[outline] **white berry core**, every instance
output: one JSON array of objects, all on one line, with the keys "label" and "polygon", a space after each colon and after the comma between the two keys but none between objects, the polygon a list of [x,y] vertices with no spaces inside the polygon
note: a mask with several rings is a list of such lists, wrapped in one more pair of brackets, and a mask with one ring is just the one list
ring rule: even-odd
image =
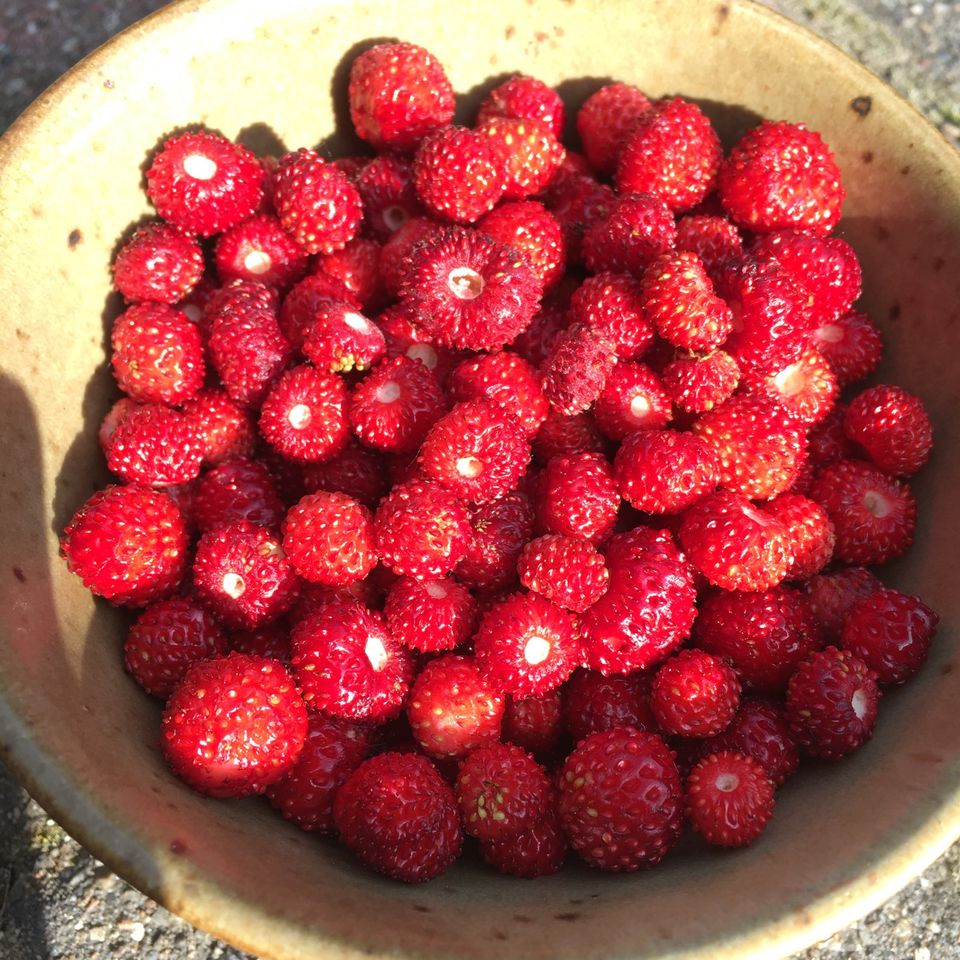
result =
[{"label": "white berry core", "polygon": [[196,323],[202,318],[202,310],[195,304],[185,304],[177,308],[183,313],[184,313],[191,322]]},{"label": "white berry core", "polygon": [[356,331],[366,333],[370,330],[369,323],[365,317],[358,313],[354,312],[347,312],[343,317],[345,324],[350,328]]},{"label": "white berry core", "polygon": [[834,324],[824,324],[815,331],[815,336],[818,340],[829,343],[838,343],[842,341],[844,337],[842,328]]},{"label": "white berry core", "polygon": [[297,404],[289,409],[287,416],[288,421],[293,428],[297,430],[301,430],[307,427],[311,420],[311,412],[310,407],[305,404]]},{"label": "white berry core", "polygon": [[435,599],[445,599],[448,593],[446,587],[439,583],[432,582],[425,584],[424,588],[429,596]]},{"label": "white berry core", "polygon": [[866,694],[862,688],[858,688],[854,693],[851,699],[851,706],[858,719],[862,721],[866,716],[868,708],[868,699]]},{"label": "white berry core", "polygon": [[479,296],[484,287],[484,280],[476,271],[468,267],[459,267],[452,270],[448,276],[448,285],[453,294],[460,299],[471,300]]},{"label": "white berry core", "polygon": [[234,573],[229,573],[224,575],[222,582],[222,588],[225,593],[233,599],[239,599],[243,594],[245,590],[245,583],[242,577]]},{"label": "white berry core", "polygon": [[406,211],[401,207],[395,205],[383,209],[382,219],[387,228],[392,232],[398,230],[409,218]]},{"label": "white berry core", "polygon": [[373,670],[377,672],[381,671],[386,663],[388,658],[387,652],[384,644],[380,637],[376,636],[369,636],[365,645],[365,654]]},{"label": "white berry core", "polygon": [[268,253],[262,250],[256,249],[251,249],[245,256],[243,262],[245,270],[250,273],[256,275],[261,275],[269,271],[272,265],[272,260]]},{"label": "white berry core", "polygon": [[397,400],[401,394],[401,390],[398,384],[394,381],[388,381],[378,387],[375,393],[376,400],[382,403],[391,403]]},{"label": "white berry core", "polygon": [[429,344],[418,343],[412,345],[407,349],[406,354],[410,359],[417,360],[424,364],[428,369],[432,370],[436,368],[438,360],[438,356],[436,350]]},{"label": "white berry core", "polygon": [[631,400],[629,409],[632,416],[638,419],[644,419],[651,409],[651,405],[647,397],[643,394],[638,394]]},{"label": "white berry core", "polygon": [[740,782],[738,776],[733,773],[722,773],[715,779],[715,785],[718,790],[722,792],[734,792],[738,787]]},{"label": "white berry core", "polygon": [[870,514],[879,519],[886,517],[891,512],[891,503],[880,492],[871,490],[864,495],[863,502]]},{"label": "white berry core", "polygon": [[536,665],[541,663],[546,660],[550,653],[551,647],[550,642],[540,634],[536,634],[527,640],[524,649],[524,658],[527,663],[531,665]]},{"label": "white berry core", "polygon": [[470,479],[475,478],[481,474],[483,470],[483,465],[481,461],[475,457],[472,456],[460,457],[456,462],[456,471],[462,476]]},{"label": "white berry core", "polygon": [[752,521],[761,526],[765,526],[768,524],[768,520],[756,510],[750,506],[746,505],[741,507],[742,513]]},{"label": "white berry core", "polygon": [[209,157],[199,154],[190,154],[185,159],[183,163],[183,169],[188,176],[196,180],[207,181],[211,179],[216,175],[218,167],[216,161]]},{"label": "white berry core", "polygon": [[790,365],[779,372],[774,378],[774,385],[778,392],[785,396],[794,396],[803,390],[806,382],[802,361]]}]

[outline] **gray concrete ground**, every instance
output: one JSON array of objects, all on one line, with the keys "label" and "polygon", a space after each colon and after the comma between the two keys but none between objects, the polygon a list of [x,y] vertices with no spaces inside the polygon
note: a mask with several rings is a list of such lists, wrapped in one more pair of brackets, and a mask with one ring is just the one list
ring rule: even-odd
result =
[{"label": "gray concrete ground", "polygon": [[[195,930],[119,879],[64,833],[0,766],[0,960],[243,960],[247,956]],[[770,5],[838,44],[903,93],[953,141],[960,146],[960,3],[929,0],[766,0]],[[0,6],[0,130],[4,129],[41,90],[87,52],[131,22],[162,5],[154,0],[5,0]],[[799,956],[806,960],[952,960],[960,957],[960,844],[883,907]]]}]

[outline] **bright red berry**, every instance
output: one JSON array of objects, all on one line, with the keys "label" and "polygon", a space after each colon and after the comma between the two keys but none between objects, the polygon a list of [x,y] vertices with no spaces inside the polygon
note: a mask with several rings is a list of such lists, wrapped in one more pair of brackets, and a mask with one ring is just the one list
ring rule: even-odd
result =
[{"label": "bright red berry", "polygon": [[309,259],[307,253],[284,229],[276,216],[260,214],[249,218],[221,234],[214,249],[214,260],[220,280],[225,283],[235,279],[256,281],[280,289],[286,289],[303,277],[307,270]]},{"label": "bright red berry", "polygon": [[650,101],[638,88],[621,83],[614,83],[602,87],[588,98],[581,107],[576,116],[576,126],[587,158],[591,166],[600,173],[613,174],[621,151],[627,139],[639,120],[650,108]]},{"label": "bright red berry", "polygon": [[493,117],[504,117],[539,121],[545,124],[556,138],[560,137],[563,130],[565,115],[564,103],[557,92],[542,81],[530,76],[516,75],[505,81],[489,92],[480,106],[476,122],[481,123]]},{"label": "bright red berry", "polygon": [[502,873],[526,879],[530,879],[555,873],[561,868],[567,851],[567,844],[554,805],[552,801],[540,817],[528,828],[501,840],[480,843],[480,852],[485,862]]},{"label": "bright red berry", "polygon": [[562,228],[557,220],[541,203],[531,200],[500,204],[477,222],[477,230],[523,255],[534,269],[544,290],[552,289],[563,277],[566,265],[565,244]]},{"label": "bright red berry", "polygon": [[667,733],[690,737],[709,738],[725,729],[735,715],[740,699],[740,683],[734,670],[721,659],[699,650],[683,650],[661,665],[653,679],[650,696],[650,706],[661,729]]},{"label": "bright red berry", "polygon": [[660,198],[650,193],[622,193],[606,216],[590,225],[584,234],[582,250],[585,265],[593,272],[609,271],[616,272],[628,272],[639,278],[654,259],[674,246],[676,235],[675,223],[670,210]]},{"label": "bright red berry", "polygon": [[476,625],[478,606],[468,588],[450,578],[431,580],[418,580],[408,577],[400,577],[388,590],[383,610],[391,633],[406,646],[422,652],[452,651],[470,638]]},{"label": "bright red berry", "polygon": [[535,120],[499,117],[493,117],[479,123],[475,129],[499,153],[506,172],[506,179],[503,196],[507,200],[522,200],[539,193],[550,184],[562,163],[565,151],[547,124]]},{"label": "bright red berry", "polygon": [[159,404],[147,403],[130,410],[114,430],[106,451],[108,468],[127,482],[156,486],[166,486],[186,483],[199,475],[203,450],[187,418],[174,409]]},{"label": "bright red berry", "polygon": [[742,253],[742,239],[736,225],[724,217],[706,214],[690,214],[679,219],[677,225],[676,250],[695,253],[705,266],[708,272],[712,272],[719,264],[728,259],[738,259]]},{"label": "bright red berry", "polygon": [[139,228],[117,254],[113,266],[114,285],[128,302],[150,301],[174,304],[187,296],[200,280],[204,269],[203,251],[196,239],[168,224],[154,220]]},{"label": "bright red berry", "polygon": [[841,386],[867,377],[878,366],[883,350],[883,341],[879,329],[866,313],[852,312],[835,319],[819,324],[813,332],[813,344],[826,359]]},{"label": "bright red berry", "polygon": [[386,292],[391,296],[397,296],[405,281],[410,268],[412,256],[423,242],[437,241],[446,236],[450,226],[429,218],[425,214],[410,219],[402,224],[384,243],[380,251],[379,268]]},{"label": "bright red berry", "polygon": [[382,357],[386,348],[384,336],[377,326],[346,302],[330,301],[317,311],[303,345],[303,352],[318,370],[334,373],[365,370]]},{"label": "bright red berry", "polygon": [[808,347],[797,360],[764,377],[759,377],[751,373],[743,379],[746,392],[757,393],[762,392],[776,401],[801,424],[812,425],[820,421],[829,413],[835,402],[838,391],[836,378],[828,363],[817,350]]},{"label": "bright red berry", "polygon": [[656,732],[656,723],[649,704],[649,679],[641,673],[621,674],[606,676],[596,671],[577,670],[563,688],[563,719],[568,732],[575,743],[594,733],[626,725],[645,731]]},{"label": "bright red berry", "polygon": [[381,154],[368,162],[360,173],[355,184],[361,196],[364,209],[364,227],[379,242],[384,243],[409,220],[424,214],[413,184],[413,163],[411,158],[396,154]]},{"label": "bright red berry", "polygon": [[865,451],[876,466],[882,471],[899,476],[909,476],[917,472],[928,460],[933,444],[932,426],[923,402],[915,395],[898,386],[878,385],[866,389],[851,400],[844,416],[843,426],[847,437]]},{"label": "bright red berry", "polygon": [[223,463],[205,473],[196,483],[193,500],[193,518],[202,532],[239,520],[246,520],[264,527],[277,527],[283,518],[284,508],[269,470],[261,461],[237,458]]},{"label": "bright red berry", "polygon": [[614,440],[621,440],[637,431],[662,430],[672,418],[671,402],[658,376],[645,364],[635,361],[622,361],[617,363],[608,376],[594,406],[594,419],[602,433]]},{"label": "bright red berry", "polygon": [[518,699],[507,696],[505,704],[501,735],[504,742],[513,743],[527,751],[541,757],[551,755],[558,746],[562,733],[561,688],[555,688],[542,695]]},{"label": "bright red berry", "polygon": [[783,522],[787,528],[793,560],[786,576],[786,580],[803,581],[819,573],[832,559],[835,541],[835,533],[833,525],[826,513],[818,504],[804,496],[793,493],[785,493],[773,499],[768,506],[769,512]]},{"label": "bright red berry", "polygon": [[680,355],[665,365],[661,373],[661,381],[666,392],[674,404],[680,409],[689,413],[703,413],[726,401],[734,392],[739,382],[740,372],[737,362],[731,355],[722,350],[718,350],[704,357]]},{"label": "bright red berry", "polygon": [[559,456],[551,459],[544,471],[542,497],[538,505],[538,525],[544,532],[584,538],[598,544],[612,532],[620,502],[609,462],[600,454],[587,452],[568,456]]},{"label": "bright red berry", "polygon": [[515,491],[489,503],[471,509],[469,514],[471,529],[462,559],[456,568],[456,578],[475,589],[491,592],[511,588],[517,582],[517,557],[533,533],[534,515],[529,499],[523,494]]},{"label": "bright red berry", "polygon": [[318,256],[315,265],[315,271],[340,280],[365,310],[374,310],[383,305],[386,297],[383,278],[380,269],[380,258],[381,244],[374,239],[358,236],[347,243],[342,249]]},{"label": "bright red berry", "polygon": [[569,314],[573,323],[581,322],[609,333],[616,342],[616,354],[620,360],[638,359],[653,341],[654,335],[653,327],[644,312],[642,288],[639,281],[629,274],[602,272],[584,280],[571,297]]},{"label": "bright red berry", "polygon": [[569,610],[581,613],[599,599],[607,589],[609,576],[604,559],[588,540],[551,534],[530,541],[523,549],[518,560],[518,575],[523,586]]},{"label": "bright red berry", "polygon": [[554,183],[543,196],[544,204],[559,222],[563,232],[568,263],[578,263],[582,262],[582,239],[585,233],[593,224],[607,216],[616,203],[617,197],[612,188],[586,175],[561,176],[562,166]]},{"label": "bright red berry", "polygon": [[280,330],[295,348],[301,348],[316,319],[317,313],[335,303],[348,302],[359,312],[361,305],[339,278],[320,272],[309,275],[294,286],[284,297],[279,316]]},{"label": "bright red berry", "polygon": [[617,361],[615,340],[608,332],[579,322],[559,333],[542,368],[542,389],[554,410],[562,414],[571,415],[585,411],[599,396]]},{"label": "bright red berry", "polygon": [[582,453],[602,454],[606,450],[606,445],[597,428],[593,417],[588,413],[566,415],[550,409],[534,440],[534,452],[540,462],[546,464],[555,457],[571,456]]},{"label": "bright red berry", "polygon": [[220,389],[211,388],[202,390],[181,404],[181,411],[187,418],[201,445],[204,466],[214,466],[236,457],[249,457],[253,452],[256,444],[257,432],[250,414]]}]

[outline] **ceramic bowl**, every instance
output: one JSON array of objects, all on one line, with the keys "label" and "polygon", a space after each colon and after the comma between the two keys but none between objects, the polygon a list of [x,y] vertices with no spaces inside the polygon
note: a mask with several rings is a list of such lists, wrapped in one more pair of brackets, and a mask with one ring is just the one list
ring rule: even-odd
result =
[{"label": "ceramic bowl", "polygon": [[[753,957],[783,954],[821,938],[883,901],[960,835],[960,686],[956,547],[960,477],[960,158],[906,103],[836,49],[763,9],[742,2],[573,0],[387,3],[382,0],[184,0],[125,32],[91,56],[40,98],[0,142],[0,300],[3,306],[0,430],[5,450],[0,466],[0,756],[73,835],[129,881],[200,928],[273,960],[371,956],[541,958]],[[881,324],[889,347],[882,375],[921,394],[931,412],[939,440],[932,463],[914,484],[922,507],[916,546],[907,560],[882,572],[887,582],[922,595],[944,618],[930,662],[911,685],[884,698],[876,738],[848,763],[810,768],[781,792],[775,818],[761,841],[741,853],[714,853],[692,844],[649,873],[612,877],[573,867],[538,882],[511,881],[466,862],[426,887],[405,887],[364,872],[343,852],[284,823],[261,801],[209,802],[172,779],[158,755],[158,710],[123,673],[119,652],[126,616],[94,601],[58,557],[58,534],[71,514],[105,478],[95,431],[114,394],[104,346],[117,307],[108,268],[115,243],[131,222],[150,212],[140,185],[145,157],[168,132],[199,121],[265,151],[314,143],[336,151],[353,146],[344,126],[344,81],[350,58],[372,39],[394,36],[427,46],[446,65],[467,119],[494,77],[526,71],[560,87],[572,109],[608,77],[636,84],[652,95],[679,93],[700,101],[729,142],[763,116],[801,121],[820,131],[836,152],[849,191],[840,232],[853,243],[864,265],[864,306]]]}]

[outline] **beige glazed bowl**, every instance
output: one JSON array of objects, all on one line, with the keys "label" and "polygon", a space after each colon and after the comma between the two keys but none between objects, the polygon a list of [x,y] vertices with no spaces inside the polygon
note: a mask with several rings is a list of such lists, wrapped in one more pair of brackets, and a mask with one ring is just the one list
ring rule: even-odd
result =
[{"label": "beige glazed bowl", "polygon": [[[537,958],[770,957],[796,950],[846,924],[894,892],[960,835],[960,592],[956,587],[960,467],[960,158],[912,109],[838,51],[760,8],[742,2],[573,0],[391,3],[381,0],[183,0],[113,40],[46,93],[0,142],[0,302],[3,306],[0,489],[0,756],[71,833],[131,882],[197,926],[275,960],[368,956]],[[94,434],[115,390],[106,365],[105,339],[118,305],[110,293],[109,263],[116,240],[132,221],[148,213],[139,172],[148,153],[169,130],[200,121],[265,150],[321,143],[335,151],[352,147],[342,130],[346,63],[363,41],[394,36],[425,45],[446,65],[467,117],[494,76],[524,70],[561,87],[572,108],[608,77],[636,84],[653,96],[679,92],[703,103],[729,142],[761,116],[802,121],[821,131],[838,155],[849,191],[841,233],[855,245],[864,265],[864,306],[884,328],[889,348],[882,375],[920,393],[932,413],[939,441],[933,461],[914,486],[922,506],[917,545],[908,560],[882,573],[898,588],[920,593],[943,617],[931,661],[911,685],[884,698],[876,739],[844,765],[811,768],[782,791],[775,819],[760,843],[745,851],[721,855],[692,844],[651,873],[610,877],[573,866],[559,876],[532,882],[507,880],[466,862],[427,887],[405,888],[364,872],[342,851],[286,825],[262,801],[210,802],[171,779],[158,754],[158,710],[123,673],[119,651],[125,617],[92,599],[58,558],[58,534],[73,511],[106,478]]]}]

